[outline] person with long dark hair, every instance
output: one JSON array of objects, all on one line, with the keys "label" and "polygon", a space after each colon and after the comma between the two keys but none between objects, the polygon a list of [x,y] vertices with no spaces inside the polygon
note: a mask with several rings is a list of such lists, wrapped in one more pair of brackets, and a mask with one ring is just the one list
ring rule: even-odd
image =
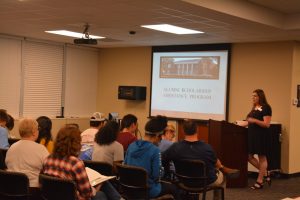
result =
[{"label": "person with long dark hair", "polygon": [[[265,180],[270,186],[271,182],[270,176],[267,171],[268,164],[266,155],[267,151],[266,147],[267,145],[267,137],[268,129],[270,126],[272,111],[271,107],[268,103],[264,91],[261,89],[257,89],[253,91],[252,98],[253,103],[252,108],[248,115],[246,120],[248,127],[248,160],[253,166],[259,170],[259,173],[255,184],[250,189],[262,189]],[[253,156],[256,154],[258,155],[258,160]]]},{"label": "person with long dark hair", "polygon": [[9,130],[7,131],[11,131],[14,127],[14,119],[10,114],[6,114],[8,115],[8,120],[6,124],[7,129]]},{"label": "person with long dark hair", "polygon": [[53,143],[51,131],[52,129],[52,123],[51,119],[46,116],[41,116],[36,119],[37,123],[38,121],[39,136],[36,142],[41,144],[45,146],[50,154],[53,150]]},{"label": "person with long dark hair", "polygon": [[96,143],[94,146],[94,150],[92,156],[92,160],[99,161],[103,161],[111,164],[112,166],[116,162],[122,162],[124,159],[124,152],[123,147],[120,143],[116,141],[119,131],[119,126],[117,122],[113,121],[109,121],[99,130],[95,137],[95,141]]}]

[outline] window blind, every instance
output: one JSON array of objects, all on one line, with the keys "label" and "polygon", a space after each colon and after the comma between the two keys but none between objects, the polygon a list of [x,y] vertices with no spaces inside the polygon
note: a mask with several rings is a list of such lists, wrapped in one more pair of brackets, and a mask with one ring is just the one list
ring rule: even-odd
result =
[{"label": "window blind", "polygon": [[52,117],[59,115],[61,111],[62,93],[63,69],[64,49],[63,45],[58,45],[43,43],[28,41],[24,41],[23,50],[23,103],[23,110],[22,115],[26,117],[37,117],[41,115],[45,115]]},{"label": "window blind", "polygon": [[20,98],[21,76],[21,40],[12,39],[0,38],[0,94],[0,109],[6,109],[8,113],[12,115],[15,119],[19,116],[20,106]]}]

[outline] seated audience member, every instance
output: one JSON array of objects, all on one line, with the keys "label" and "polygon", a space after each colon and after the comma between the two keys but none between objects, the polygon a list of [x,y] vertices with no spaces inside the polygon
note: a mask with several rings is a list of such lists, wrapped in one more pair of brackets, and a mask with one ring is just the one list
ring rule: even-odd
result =
[{"label": "seated audience member", "polygon": [[92,156],[92,160],[98,161],[102,161],[112,164],[110,165],[114,165],[114,162],[122,162],[124,159],[124,152],[123,147],[120,143],[116,141],[118,133],[119,133],[119,126],[117,122],[113,121],[109,121],[99,130],[95,137],[95,141],[94,148]]},{"label": "seated audience member", "polygon": [[[168,125],[165,130],[163,136],[162,134],[162,139],[159,145],[159,147],[162,153],[165,151],[174,143],[173,140],[175,136],[175,128],[173,125],[169,124]],[[218,159],[217,158],[216,167],[216,168],[221,170],[226,176],[230,178],[234,178],[238,176],[239,174],[239,170],[233,169],[231,169],[222,165],[221,161]],[[169,173],[165,173],[165,179],[172,179],[173,175],[173,172],[175,172],[175,168],[173,162],[170,162],[170,175]]]},{"label": "seated audience member", "polygon": [[13,138],[13,137],[10,133],[10,132],[14,127],[14,119],[9,113],[8,115],[8,120],[6,124],[6,128],[8,129],[9,133],[9,138]]},{"label": "seated audience member", "polygon": [[51,130],[52,128],[52,123],[51,119],[46,116],[41,116],[37,118],[39,132],[39,136],[36,142],[41,144],[45,146],[50,154],[51,152],[52,154],[54,144],[52,138]]},{"label": "seated audience member", "polygon": [[13,171],[25,173],[29,179],[30,187],[39,187],[38,177],[44,160],[49,154],[46,148],[42,145],[35,142],[38,137],[39,132],[38,131],[38,123],[34,120],[25,118],[20,121],[19,126],[19,133],[22,139],[15,143],[8,149],[5,162],[7,167],[9,171]]},{"label": "seated audience member", "polygon": [[75,123],[66,123],[65,126],[69,127],[73,127],[78,129],[79,131],[80,129],[79,124]]},{"label": "seated audience member", "polygon": [[125,152],[126,152],[127,149],[129,145],[130,144],[138,139],[137,138],[135,135],[138,129],[137,117],[131,114],[128,114],[124,116],[121,122],[121,131],[118,136],[117,141],[122,144]]},{"label": "seated audience member", "polygon": [[1,109],[0,110],[0,148],[7,149],[9,148],[8,137],[9,134],[7,129],[6,126],[9,119],[8,120],[8,115],[6,111],[7,110]]},{"label": "seated audience member", "polygon": [[99,112],[95,112],[90,119],[90,128],[87,129],[81,133],[81,135],[82,143],[81,141],[82,146],[81,153],[79,157],[83,160],[91,160],[92,158],[93,147],[96,133],[100,130],[99,129],[103,127],[105,123],[106,119],[104,118],[103,114]]},{"label": "seated audience member", "polygon": [[[84,163],[78,157],[81,147],[81,141],[80,132],[77,128],[69,126],[65,126],[60,129],[57,135],[54,145],[53,153],[45,159],[41,173],[52,176],[73,180],[76,184],[77,191],[77,195],[79,200],[90,200],[88,199],[97,200],[103,200],[108,198],[106,196],[115,194],[118,198],[110,198],[113,199],[121,199],[120,195],[115,191],[104,191],[106,182],[101,185],[103,186],[99,185],[95,188],[91,186],[85,169]],[[101,186],[101,191],[98,190]]]},{"label": "seated audience member", "polygon": [[[175,128],[172,124],[168,124],[164,131],[163,136],[162,134],[162,139],[158,146],[161,152],[163,152],[166,150],[174,143],[173,140],[175,136]],[[175,171],[175,167],[173,162],[170,162],[169,169],[171,170],[167,173],[164,173],[163,177],[161,178],[164,180],[169,180],[173,181],[175,177],[173,176]]]},{"label": "seated audience member", "polygon": [[90,128],[87,129],[81,133],[81,139],[82,139],[81,143],[84,144],[88,145],[93,146],[94,142],[95,136],[99,129],[104,126],[105,119],[103,114],[99,112],[95,112],[90,119]]},{"label": "seated audience member", "polygon": [[162,136],[162,139],[158,146],[161,151],[162,152],[163,152],[167,149],[173,144],[173,140],[175,136],[175,128],[172,124],[168,124]]},{"label": "seated audience member", "polygon": [[[168,163],[171,161],[186,159],[197,159],[201,160],[205,162],[207,168],[208,180],[208,184],[213,185],[217,185],[221,186],[225,188],[226,182],[222,172],[215,168],[219,166],[224,168],[221,163],[217,158],[214,151],[210,145],[202,141],[199,141],[197,135],[197,125],[195,121],[191,120],[185,120],[183,124],[184,134],[185,132],[185,137],[183,141],[177,142],[170,146],[167,150],[163,152],[162,156],[162,160],[167,171],[168,167]],[[214,199],[218,199],[222,196],[218,193],[221,191],[214,191]],[[227,168],[225,169],[230,170],[230,173],[238,174],[240,170],[235,170]]]},{"label": "seated audience member", "polygon": [[167,194],[172,194],[175,199],[181,199],[178,191],[176,186],[170,183],[164,182],[160,182],[160,175],[162,167],[161,164],[160,150],[157,146],[161,139],[161,135],[163,134],[164,130],[167,125],[167,119],[161,116],[157,116],[146,123],[145,128],[145,133],[144,140],[138,140],[129,145],[126,154],[124,163],[128,165],[136,166],[144,168],[147,172],[148,176],[149,194],[150,198],[153,198]]}]

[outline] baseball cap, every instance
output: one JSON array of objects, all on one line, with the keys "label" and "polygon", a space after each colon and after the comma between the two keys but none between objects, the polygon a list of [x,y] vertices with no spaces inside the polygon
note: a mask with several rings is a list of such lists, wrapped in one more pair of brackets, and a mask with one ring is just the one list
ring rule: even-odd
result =
[{"label": "baseball cap", "polygon": [[90,119],[90,121],[100,121],[98,122],[105,121],[106,120],[103,113],[97,112],[93,113],[93,114]]}]

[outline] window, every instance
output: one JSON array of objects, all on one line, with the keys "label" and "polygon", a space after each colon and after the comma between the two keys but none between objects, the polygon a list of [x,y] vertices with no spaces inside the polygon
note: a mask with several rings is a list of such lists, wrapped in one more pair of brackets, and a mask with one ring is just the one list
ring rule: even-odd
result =
[{"label": "window", "polygon": [[26,41],[21,38],[0,38],[0,109],[6,109],[14,118],[23,117],[30,117],[35,118],[41,115],[45,115],[51,117],[61,116],[61,107],[65,107],[65,117],[89,117],[92,113],[96,111],[98,78],[98,49],[80,47],[71,45],[67,46],[61,44],[49,43],[34,41]]},{"label": "window", "polygon": [[63,65],[64,53],[64,49],[63,45],[57,45],[34,42],[28,41],[24,41],[23,56],[23,116],[32,117],[37,117],[41,115],[46,115],[50,117],[54,117],[60,115],[62,98]]},{"label": "window", "polygon": [[5,109],[13,116],[19,116],[20,108],[19,110],[20,100],[21,74],[21,41],[14,39],[6,39],[0,38],[0,92],[1,90],[0,97],[0,109]]}]

